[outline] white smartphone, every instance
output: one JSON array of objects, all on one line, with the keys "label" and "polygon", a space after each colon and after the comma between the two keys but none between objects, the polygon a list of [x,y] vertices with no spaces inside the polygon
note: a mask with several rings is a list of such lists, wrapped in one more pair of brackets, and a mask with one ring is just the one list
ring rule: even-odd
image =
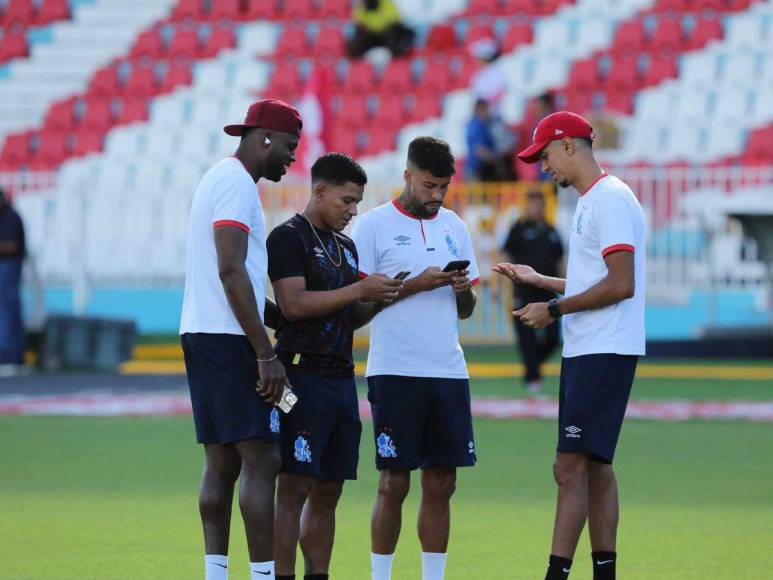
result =
[{"label": "white smartphone", "polygon": [[286,385],[285,385],[279,402],[276,405],[280,410],[287,414],[293,409],[294,405],[298,402],[298,398],[296,394]]}]

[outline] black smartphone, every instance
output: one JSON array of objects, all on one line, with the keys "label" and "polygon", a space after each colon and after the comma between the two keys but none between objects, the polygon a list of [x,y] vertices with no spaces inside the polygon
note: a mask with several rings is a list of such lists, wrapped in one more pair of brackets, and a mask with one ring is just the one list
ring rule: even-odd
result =
[{"label": "black smartphone", "polygon": [[455,260],[457,261],[452,261],[447,264],[443,270],[443,272],[464,271],[470,264],[470,260]]},{"label": "black smartphone", "polygon": [[404,280],[409,276],[411,272],[409,271],[402,271],[395,275],[394,278],[396,280]]}]

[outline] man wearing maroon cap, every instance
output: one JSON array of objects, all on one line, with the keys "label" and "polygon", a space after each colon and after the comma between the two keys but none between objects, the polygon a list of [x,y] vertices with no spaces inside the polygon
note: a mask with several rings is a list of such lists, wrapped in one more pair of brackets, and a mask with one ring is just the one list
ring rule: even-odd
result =
[{"label": "man wearing maroon cap", "polygon": [[534,130],[533,143],[518,155],[525,163],[541,162],[541,168],[563,187],[573,186],[580,194],[571,230],[566,279],[545,276],[526,265],[501,263],[492,269],[514,281],[565,295],[562,299],[531,303],[512,313],[528,326],[541,329],[562,318],[564,345],[560,383],[558,444],[554,469],[558,498],[551,553],[546,580],[567,579],[581,531],[588,520],[595,580],[614,580],[616,564],[616,534],[619,510],[616,480],[612,463],[635,373],[638,357],[645,354],[644,314],[645,274],[645,224],[642,209],[630,188],[616,177],[604,173],[592,152],[593,129],[583,117],[563,111],[545,117]]},{"label": "man wearing maroon cap", "polygon": [[256,185],[261,177],[278,182],[294,160],[302,125],[298,111],[279,100],[262,100],[251,105],[243,124],[225,126],[225,133],[242,138],[234,156],[217,162],[203,177],[192,201],[187,238],[186,280],[180,331],[191,397],[197,441],[205,446],[205,468],[198,498],[205,540],[205,575],[207,580],[227,580],[230,518],[235,482],[240,478],[239,503],[246,532],[252,579],[274,579],[273,544],[273,508],[275,479],[280,467],[278,444],[279,420],[276,404],[288,380],[266,332],[264,311],[267,264],[264,216]]}]

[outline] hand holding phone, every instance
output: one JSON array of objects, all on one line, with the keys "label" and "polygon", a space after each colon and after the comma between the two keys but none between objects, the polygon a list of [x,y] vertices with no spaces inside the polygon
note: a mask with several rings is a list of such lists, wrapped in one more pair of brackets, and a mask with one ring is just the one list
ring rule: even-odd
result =
[{"label": "hand holding phone", "polygon": [[456,260],[450,262],[446,265],[442,271],[448,273],[448,272],[463,271],[470,265],[470,260]]},{"label": "hand holding phone", "polygon": [[402,271],[395,275],[393,279],[396,280],[400,280],[400,281],[404,280],[409,276],[411,272],[409,271]]}]

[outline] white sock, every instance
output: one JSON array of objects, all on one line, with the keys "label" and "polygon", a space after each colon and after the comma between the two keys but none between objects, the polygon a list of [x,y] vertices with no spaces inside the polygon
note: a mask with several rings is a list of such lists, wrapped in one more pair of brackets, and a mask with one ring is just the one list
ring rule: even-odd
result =
[{"label": "white sock", "polygon": [[250,562],[250,580],[275,580],[275,561],[268,561],[266,562]]},{"label": "white sock", "polygon": [[443,580],[446,561],[447,553],[436,553],[422,552],[422,580]]},{"label": "white sock", "polygon": [[224,555],[205,555],[205,580],[228,580],[228,556]]},{"label": "white sock", "polygon": [[371,564],[372,580],[391,580],[391,572],[394,554],[389,554],[387,555],[371,553]]}]

